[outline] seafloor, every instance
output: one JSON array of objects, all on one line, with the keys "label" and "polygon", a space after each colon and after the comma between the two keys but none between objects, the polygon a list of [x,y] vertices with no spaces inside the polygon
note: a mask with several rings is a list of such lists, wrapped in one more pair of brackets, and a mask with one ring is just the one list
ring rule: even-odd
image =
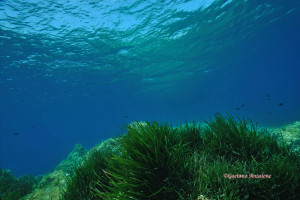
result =
[{"label": "seafloor", "polygon": [[[22,198],[21,200],[30,200],[34,199],[45,200],[59,200],[60,192],[61,188],[63,188],[66,183],[66,178],[76,163],[80,163],[87,154],[88,152],[82,145],[76,144],[72,152],[68,155],[67,159],[63,160],[53,171],[48,173],[49,174],[42,175],[42,177],[38,187],[29,194]],[[267,128],[267,131],[272,134],[276,134],[280,136],[279,140],[283,139],[283,141],[290,145],[293,148],[297,150],[295,151],[300,151],[300,121],[293,122],[294,123],[275,128]],[[100,143],[90,150],[91,151],[97,149],[97,150],[105,148],[111,148],[112,139],[108,139]],[[200,197],[203,199],[208,199],[204,197]]]}]

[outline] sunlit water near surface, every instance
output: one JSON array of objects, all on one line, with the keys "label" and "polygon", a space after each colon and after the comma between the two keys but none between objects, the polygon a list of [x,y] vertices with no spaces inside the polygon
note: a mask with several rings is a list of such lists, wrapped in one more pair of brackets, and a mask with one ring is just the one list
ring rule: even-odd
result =
[{"label": "sunlit water near surface", "polygon": [[209,120],[218,112],[251,119],[261,126],[279,126],[300,120],[300,11],[300,1],[296,0],[184,0],[127,0],[84,0],[1,0],[0,6],[0,167],[10,169],[18,175],[27,174],[39,175],[51,171],[72,149],[74,144],[81,143],[88,149],[103,140],[117,135],[121,132],[119,127],[134,120],[162,120],[174,124],[190,121],[198,121]]}]

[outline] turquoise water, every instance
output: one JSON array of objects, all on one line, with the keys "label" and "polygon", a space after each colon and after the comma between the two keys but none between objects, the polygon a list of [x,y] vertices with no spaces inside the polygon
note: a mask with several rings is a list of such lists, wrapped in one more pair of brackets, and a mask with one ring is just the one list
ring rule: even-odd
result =
[{"label": "turquoise water", "polygon": [[28,174],[37,175],[51,171],[72,149],[74,144],[81,143],[88,149],[103,140],[118,135],[120,131],[119,127],[134,120],[161,120],[176,124],[187,121],[209,120],[218,112],[251,119],[262,126],[278,126],[300,120],[300,33],[300,2],[296,0],[181,0],[124,1],[120,0],[63,0],[1,0],[0,6],[0,167],[11,169],[17,175]]}]

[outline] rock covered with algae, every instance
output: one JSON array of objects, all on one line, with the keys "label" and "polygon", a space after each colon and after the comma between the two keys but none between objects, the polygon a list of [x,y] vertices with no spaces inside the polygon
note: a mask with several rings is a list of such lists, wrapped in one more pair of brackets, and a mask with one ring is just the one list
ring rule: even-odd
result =
[{"label": "rock covered with algae", "polygon": [[84,157],[86,155],[87,151],[82,145],[78,144],[77,143],[74,147],[74,148],[70,154],[68,155],[67,159],[62,161],[54,170],[54,171],[45,175],[43,175],[41,180],[39,183],[37,188],[32,191],[32,192],[21,199],[22,200],[35,200],[33,199],[45,200],[49,199],[50,200],[58,200],[60,195],[60,189],[64,187],[66,183],[66,178],[72,170],[76,164],[80,163]]},{"label": "rock covered with algae", "polygon": [[75,143],[74,148],[70,154],[68,155],[67,159],[62,161],[55,169],[56,170],[61,170],[67,173],[71,172],[75,165],[81,162],[85,155],[86,155],[87,151],[81,144],[76,144]]},{"label": "rock covered with algae", "polygon": [[62,170],[56,170],[51,173],[44,175],[41,180],[38,187],[32,191],[32,192],[21,199],[22,200],[33,200],[37,199],[42,200],[58,200],[60,195],[60,187],[62,187],[66,184],[65,179],[66,175],[64,171]]},{"label": "rock covered with algae", "polygon": [[300,151],[300,121],[296,121],[296,122],[276,128],[274,128],[268,129],[268,133],[269,131],[272,135],[273,134],[277,135],[278,139],[283,141],[291,147],[291,148],[297,150],[295,151]]}]

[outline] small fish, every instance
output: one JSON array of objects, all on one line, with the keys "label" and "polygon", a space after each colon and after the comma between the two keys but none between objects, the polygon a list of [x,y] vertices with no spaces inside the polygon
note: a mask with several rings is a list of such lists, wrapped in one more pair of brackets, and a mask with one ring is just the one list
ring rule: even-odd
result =
[{"label": "small fish", "polygon": [[237,110],[240,110],[240,108],[238,107],[234,108]]},{"label": "small fish", "polygon": [[12,135],[16,136],[19,135],[19,132],[16,132]]},{"label": "small fish", "polygon": [[126,115],[122,116],[127,119],[128,119],[128,116]]},{"label": "small fish", "polygon": [[280,103],[277,105],[282,106],[284,105],[284,103]]},{"label": "small fish", "polygon": [[37,126],[33,125],[32,124],[32,128],[35,128]]},{"label": "small fish", "polygon": [[243,104],[242,103],[241,108],[244,108],[245,106],[245,104]]},{"label": "small fish", "polygon": [[268,98],[270,98],[270,95],[268,94],[265,96]]},{"label": "small fish", "polygon": [[273,114],[271,113],[273,112],[268,112],[269,115]]}]

